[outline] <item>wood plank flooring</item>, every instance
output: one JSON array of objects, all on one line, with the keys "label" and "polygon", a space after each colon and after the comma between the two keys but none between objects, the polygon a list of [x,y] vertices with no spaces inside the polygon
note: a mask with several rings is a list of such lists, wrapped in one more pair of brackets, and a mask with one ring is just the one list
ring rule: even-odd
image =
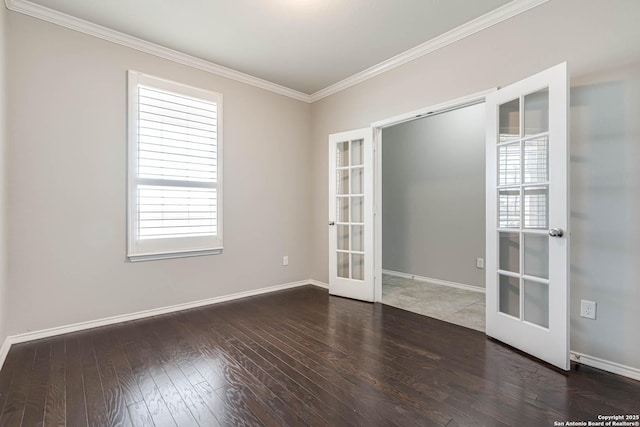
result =
[{"label": "wood plank flooring", "polygon": [[329,296],[325,290],[310,286],[152,318],[90,330],[13,346],[0,373],[0,426],[324,426],[552,426],[555,421],[595,421],[598,414],[638,414],[640,410],[640,382],[582,366],[565,375],[487,338],[482,333],[384,305],[363,303]]}]

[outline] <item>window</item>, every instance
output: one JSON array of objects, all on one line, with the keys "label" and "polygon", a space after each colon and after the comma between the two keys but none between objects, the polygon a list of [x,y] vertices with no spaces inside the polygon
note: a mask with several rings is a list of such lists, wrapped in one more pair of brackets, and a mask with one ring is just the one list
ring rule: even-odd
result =
[{"label": "window", "polygon": [[191,256],[220,253],[222,249],[222,95],[212,92],[171,82],[129,70],[128,201],[128,257],[132,261]]}]

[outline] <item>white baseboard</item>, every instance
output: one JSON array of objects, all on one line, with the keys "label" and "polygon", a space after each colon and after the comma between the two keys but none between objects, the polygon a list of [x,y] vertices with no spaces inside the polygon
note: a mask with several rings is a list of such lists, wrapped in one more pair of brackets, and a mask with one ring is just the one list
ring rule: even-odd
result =
[{"label": "white baseboard", "polygon": [[308,283],[321,288],[328,289],[329,287],[330,286],[326,283],[312,279],[308,281]]},{"label": "white baseboard", "polygon": [[[640,369],[635,368],[584,354],[577,352],[571,351],[570,354],[572,361],[625,377],[640,381]],[[433,283],[441,285],[454,287],[478,292],[485,293],[485,289],[474,286],[424,277],[414,275],[407,273],[398,272],[390,270],[382,270],[383,273],[393,276],[420,281]]]},{"label": "white baseboard", "polygon": [[445,286],[447,286],[467,290],[481,293],[485,293],[485,289],[477,286],[470,285],[449,281],[444,280],[425,277],[412,274],[383,269],[382,272],[383,274],[410,279],[422,282],[427,282]]},{"label": "white baseboard", "polygon": [[[248,297],[297,287],[311,285],[327,289],[329,284],[311,279],[248,291],[181,304],[116,316],[37,331],[19,334],[6,337],[0,349],[0,368],[2,368],[11,346],[15,344],[98,327],[170,313],[219,303]],[[640,381],[640,369],[630,367],[584,354],[571,351],[571,360],[581,364]],[[468,285],[434,279],[386,270],[382,270],[385,274],[465,289],[484,293],[484,289]]]},{"label": "white baseboard", "polygon": [[299,281],[222,296],[169,306],[126,314],[68,325],[51,328],[8,336],[0,349],[0,368],[2,367],[10,349],[11,345],[50,337],[129,321],[210,305],[267,293],[308,285],[312,285],[324,288],[329,287],[321,282],[313,280]]},{"label": "white baseboard", "polygon": [[0,369],[1,369],[7,356],[10,349],[11,345],[10,337],[6,337],[0,349]]},{"label": "white baseboard", "polygon": [[571,361],[592,367],[640,381],[640,369],[627,366],[617,363],[584,354],[578,352],[570,351]]}]

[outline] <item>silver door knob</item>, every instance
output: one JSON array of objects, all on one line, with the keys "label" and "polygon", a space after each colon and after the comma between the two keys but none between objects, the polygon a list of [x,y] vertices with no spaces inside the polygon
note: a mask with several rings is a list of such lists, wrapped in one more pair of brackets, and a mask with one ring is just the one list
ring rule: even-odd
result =
[{"label": "silver door knob", "polygon": [[562,229],[558,228],[553,228],[549,230],[549,236],[554,237],[562,237],[564,233]]},{"label": "silver door knob", "polygon": [[329,221],[328,225],[330,226],[334,226],[335,224],[335,222],[333,221]]}]

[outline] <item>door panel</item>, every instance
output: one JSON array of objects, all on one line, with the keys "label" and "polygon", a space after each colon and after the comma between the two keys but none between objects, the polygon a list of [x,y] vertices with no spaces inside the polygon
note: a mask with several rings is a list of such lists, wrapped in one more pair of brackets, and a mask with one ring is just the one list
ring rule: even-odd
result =
[{"label": "door panel", "polygon": [[374,297],[373,234],[373,147],[372,128],[364,129],[329,135],[329,267],[330,273],[329,288],[330,294],[372,302]]},{"label": "door panel", "polygon": [[487,198],[486,329],[488,335],[563,369],[569,369],[569,302],[568,181],[568,84],[566,63],[552,68],[497,91],[487,96]]}]

